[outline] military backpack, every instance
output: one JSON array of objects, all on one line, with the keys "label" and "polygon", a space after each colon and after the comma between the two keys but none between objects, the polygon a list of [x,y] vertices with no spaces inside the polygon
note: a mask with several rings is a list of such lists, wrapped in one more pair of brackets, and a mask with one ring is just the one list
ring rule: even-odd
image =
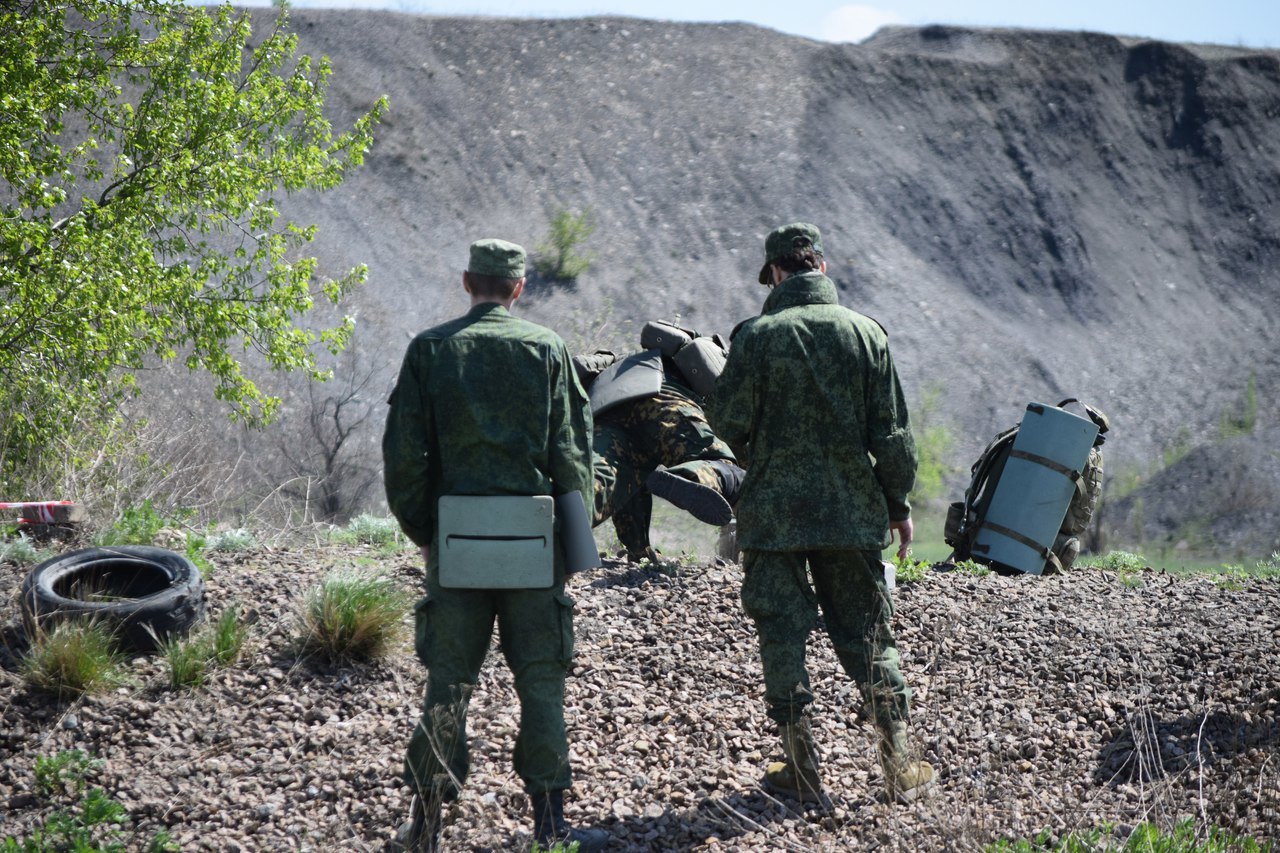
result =
[{"label": "military backpack", "polygon": [[[963,500],[950,504],[944,528],[944,539],[953,549],[951,561],[982,559],[974,553],[975,542],[1021,426],[1017,424],[995,436],[971,467],[971,478]],[[1045,574],[1071,567],[1079,553],[1081,536],[1089,526],[1101,495],[1103,479],[1103,457],[1101,446],[1109,429],[1109,420],[1104,413],[1072,397],[1060,402],[1056,408],[1063,408],[1073,403],[1079,404],[1093,423],[1099,428],[1080,475],[1074,478],[1075,489],[1056,537],[1046,556]]]}]

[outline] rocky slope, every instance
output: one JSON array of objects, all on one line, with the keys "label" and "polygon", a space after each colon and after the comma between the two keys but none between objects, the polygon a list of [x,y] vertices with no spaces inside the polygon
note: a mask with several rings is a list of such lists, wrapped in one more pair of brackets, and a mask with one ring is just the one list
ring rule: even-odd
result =
[{"label": "rocky slope", "polygon": [[[911,406],[954,434],[948,466],[962,473],[993,433],[1018,420],[1027,403],[1078,396],[1110,413],[1114,427],[1107,454],[1111,473],[1147,471],[1172,441],[1212,442],[1219,423],[1255,379],[1261,426],[1276,424],[1280,363],[1271,339],[1280,311],[1280,53],[1137,41],[1102,34],[934,27],[885,29],[863,44],[828,45],[741,24],[678,24],[626,19],[512,20],[298,9],[290,14],[303,50],[332,58],[331,111],[340,126],[385,93],[392,107],[365,164],[337,191],[288,197],[286,210],[321,227],[315,249],[327,270],[368,263],[370,283],[357,300],[359,368],[374,373],[362,398],[375,414],[347,444],[375,469],[380,407],[409,334],[465,309],[459,278],[469,239],[495,233],[536,247],[558,209],[590,213],[598,227],[584,248],[596,263],[577,283],[534,281],[520,310],[560,331],[575,348],[634,348],[644,320],[673,317],[705,332],[724,332],[759,309],[765,293],[754,281],[768,228],[800,217],[820,223],[842,301],[878,318],[888,329]],[[270,457],[271,437],[241,440],[231,452]],[[181,416],[196,406],[189,383],[179,382],[171,406]],[[308,395],[294,388],[285,415],[304,419]],[[1200,523],[1201,506],[1184,506],[1182,523]],[[256,10],[263,26],[277,13]]]},{"label": "rocky slope", "polygon": [[582,346],[599,341],[630,347],[646,319],[677,316],[701,330],[724,332],[759,308],[765,292],[754,281],[768,228],[801,217],[824,227],[831,270],[846,303],[876,316],[890,330],[905,383],[916,402],[934,385],[946,389],[939,404],[971,451],[1031,401],[1081,396],[1114,415],[1116,459],[1144,460],[1183,425],[1205,437],[1256,372],[1265,417],[1275,420],[1277,363],[1268,331],[1280,316],[1280,55],[1273,52],[1131,41],[1103,34],[929,27],[888,29],[859,45],[821,44],[746,25],[701,25],[604,18],[563,21],[452,19],[386,13],[297,10],[291,16],[303,49],[332,57],[335,111],[347,116],[386,93],[392,108],[365,167],[337,192],[291,199],[292,210],[322,225],[318,251],[332,265],[369,262],[371,279],[361,305],[368,349],[383,340],[394,362],[406,334],[461,311],[464,301],[457,280],[469,238],[497,232],[533,247],[558,208],[592,212],[598,227],[588,246],[597,263],[575,286],[538,286],[523,309]]},{"label": "rocky slope", "polygon": [[[1148,819],[1166,828],[1184,819],[1280,842],[1280,770],[1276,763],[1280,700],[1280,584],[1273,580],[1222,585],[1148,570],[1127,575],[1088,569],[1044,579],[937,571],[898,588],[896,626],[907,678],[915,690],[913,729],[918,749],[943,771],[936,794],[909,807],[881,803],[870,728],[858,720],[852,691],[820,634],[810,643],[818,734],[831,801],[827,808],[798,809],[762,794],[757,778],[778,747],[764,717],[754,635],[736,600],[741,568],[734,564],[686,566],[673,576],[613,563],[571,584],[577,604],[577,650],[567,698],[577,784],[569,808],[574,820],[599,822],[614,834],[613,850],[976,850],[995,840],[1114,824],[1119,835]],[[290,649],[297,610],[307,590],[328,571],[386,571],[411,590],[421,579],[411,558],[328,546],[263,550],[219,562],[207,584],[216,610],[236,603],[257,617],[245,661],[196,690],[171,690],[158,660],[133,661],[130,687],[62,705],[23,687],[12,673],[14,627],[9,625],[0,702],[0,837],[26,835],[51,809],[32,792],[34,758],[78,748],[106,760],[99,784],[126,806],[140,838],[167,826],[184,850],[381,850],[405,814],[406,798],[396,776],[405,740],[414,721],[423,675],[406,643],[377,665],[340,667],[299,659]],[[494,650],[469,714],[474,772],[445,837],[446,849],[511,850],[529,844],[529,818],[510,760],[518,711],[510,680]],[[22,572],[0,566],[0,597],[10,603]]]}]

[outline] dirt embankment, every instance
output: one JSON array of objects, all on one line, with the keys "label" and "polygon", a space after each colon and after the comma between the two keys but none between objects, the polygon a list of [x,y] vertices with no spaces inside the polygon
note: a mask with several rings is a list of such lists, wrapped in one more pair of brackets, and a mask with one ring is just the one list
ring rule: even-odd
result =
[{"label": "dirt embankment", "polygon": [[[332,57],[331,108],[339,125],[386,93],[392,107],[364,166],[337,191],[286,198],[288,212],[321,226],[315,249],[327,271],[367,262],[370,282],[356,303],[358,365],[376,369],[370,389],[388,390],[407,335],[465,310],[459,275],[470,239],[495,233],[536,247],[557,210],[590,212],[597,229],[583,248],[596,262],[576,284],[536,282],[519,310],[556,328],[576,348],[634,349],[644,320],[673,317],[704,332],[725,332],[760,308],[765,290],[754,283],[764,235],[772,225],[801,218],[820,223],[842,301],[877,318],[887,327],[910,405],[955,435],[950,467],[962,473],[992,434],[1016,421],[1027,404],[1080,396],[1112,416],[1109,471],[1146,471],[1172,441],[1208,442],[1255,379],[1259,428],[1280,423],[1280,351],[1271,344],[1280,306],[1280,53],[1135,41],[1102,34],[932,27],[887,29],[859,45],[829,45],[740,24],[679,24],[625,19],[507,20],[300,9],[290,12],[303,50]],[[376,415],[349,443],[377,467]],[[305,418],[305,391],[286,401],[286,417]],[[177,409],[195,405],[184,382]],[[369,391],[369,406],[379,407],[386,393]]]},{"label": "dirt embankment", "polygon": [[[910,807],[883,804],[869,725],[858,721],[855,694],[820,634],[810,644],[816,720],[831,808],[802,810],[768,798],[758,787],[760,772],[779,750],[763,712],[754,634],[737,601],[740,568],[732,563],[686,567],[676,578],[613,563],[571,585],[577,604],[577,651],[567,699],[576,783],[569,808],[574,820],[599,822],[614,834],[614,850],[975,850],[994,840],[1114,824],[1121,833],[1147,819],[1167,827],[1184,818],[1280,842],[1280,647],[1280,584],[1270,581],[1228,586],[1146,570],[1128,577],[1090,569],[1046,579],[939,572],[898,588],[897,632],[906,676],[915,690],[913,732],[919,751],[942,771],[937,793]],[[246,659],[198,691],[169,690],[158,660],[142,658],[131,665],[131,687],[63,705],[29,692],[4,671],[0,705],[0,835],[24,835],[50,812],[32,793],[34,757],[78,748],[107,761],[100,784],[125,805],[142,836],[167,826],[184,850],[381,850],[405,814],[406,796],[396,778],[403,748],[414,721],[424,675],[406,644],[377,666],[335,667],[299,659],[289,650],[295,614],[307,589],[329,570],[386,570],[412,590],[421,574],[408,557],[387,558],[351,549],[264,550],[218,565],[208,584],[215,607],[249,606],[257,617]],[[511,850],[530,843],[528,809],[509,764],[519,707],[495,649],[470,709],[474,771],[445,836],[448,849]],[[0,569],[0,594],[10,602],[21,573]]]}]

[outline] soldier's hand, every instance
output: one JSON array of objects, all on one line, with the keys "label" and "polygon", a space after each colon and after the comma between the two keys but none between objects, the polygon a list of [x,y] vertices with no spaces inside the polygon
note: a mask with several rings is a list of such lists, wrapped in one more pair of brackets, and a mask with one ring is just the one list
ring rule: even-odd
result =
[{"label": "soldier's hand", "polygon": [[891,544],[895,533],[898,535],[899,545],[897,552],[897,557],[901,560],[906,559],[913,539],[913,520],[909,517],[903,520],[890,522]]}]

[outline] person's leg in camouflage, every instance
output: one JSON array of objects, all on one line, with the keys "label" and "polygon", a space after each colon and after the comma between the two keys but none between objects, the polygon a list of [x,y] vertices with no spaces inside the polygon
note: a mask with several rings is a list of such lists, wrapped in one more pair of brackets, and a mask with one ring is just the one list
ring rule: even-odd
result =
[{"label": "person's leg in camouflage", "polygon": [[659,464],[646,480],[646,486],[654,494],[689,512],[705,523],[722,526],[732,519],[732,506],[736,501],[745,471],[736,464],[732,450],[714,434],[700,405],[692,399],[668,387],[646,404],[646,422],[655,447]]},{"label": "person's leg in camouflage", "polygon": [[563,794],[572,782],[564,717],[564,684],[573,653],[573,605],[560,586],[545,590],[511,590],[500,593],[498,618],[500,647],[513,676],[522,711],[513,760],[515,772],[522,779],[533,809],[535,837],[539,844],[548,849],[556,844],[575,845],[583,852],[600,850],[609,841],[607,831],[569,827],[562,811]]},{"label": "person's leg in camouflage", "polygon": [[718,526],[728,524],[733,518],[733,506],[736,502],[745,471],[732,462],[721,460],[695,460],[670,467],[658,467],[646,480],[646,485],[651,493],[690,513],[701,522]]},{"label": "person's leg in camouflage", "polygon": [[817,747],[812,736],[807,706],[813,701],[805,660],[806,641],[817,617],[817,600],[807,578],[805,553],[799,552],[776,552],[749,550],[744,553],[743,607],[755,625],[759,640],[768,716],[777,724],[786,760],[768,765],[763,783],[767,789],[806,801],[821,800],[822,794]]},{"label": "person's leg in camouflage", "polygon": [[652,508],[651,496],[644,490],[643,475],[650,468],[642,467],[648,459],[638,448],[624,411],[610,412],[595,428],[593,442],[594,505],[592,523],[593,527],[612,519],[618,538],[630,560],[637,562],[646,559],[657,560],[657,553],[650,544],[649,531]]},{"label": "person's leg in camouflage", "polygon": [[440,828],[441,805],[455,799],[468,774],[470,761],[465,724],[468,704],[488,649],[496,613],[489,593],[475,590],[442,590],[430,570],[427,593],[415,606],[415,643],[417,656],[429,673],[421,716],[412,733],[406,754],[404,780],[415,798],[410,832],[417,835],[409,849],[431,849]]},{"label": "person's leg in camouflage", "polygon": [[900,800],[913,799],[933,782],[934,770],[927,762],[912,759],[908,735],[911,690],[902,675],[892,627],[893,599],[885,581],[880,554],[876,551],[813,551],[809,564],[827,632],[842,667],[859,688],[877,728],[879,753],[889,796]]}]

